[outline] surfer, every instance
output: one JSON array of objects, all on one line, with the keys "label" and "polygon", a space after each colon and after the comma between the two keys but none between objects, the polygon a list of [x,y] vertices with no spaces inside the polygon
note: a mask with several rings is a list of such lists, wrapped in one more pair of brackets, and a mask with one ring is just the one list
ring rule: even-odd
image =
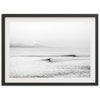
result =
[{"label": "surfer", "polygon": [[53,63],[52,58],[47,58],[49,59],[42,59],[45,61],[52,63],[52,61]]},{"label": "surfer", "polygon": [[46,59],[48,62],[52,62],[52,60],[53,59],[50,58]]}]

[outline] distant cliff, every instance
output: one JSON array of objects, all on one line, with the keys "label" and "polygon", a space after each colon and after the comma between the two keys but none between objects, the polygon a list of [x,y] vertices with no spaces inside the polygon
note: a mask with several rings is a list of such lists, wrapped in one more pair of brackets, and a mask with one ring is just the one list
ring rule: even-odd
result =
[{"label": "distant cliff", "polygon": [[44,46],[37,43],[33,44],[35,43],[31,44],[27,44],[21,43],[11,43],[10,46],[10,48],[49,48],[46,46]]}]

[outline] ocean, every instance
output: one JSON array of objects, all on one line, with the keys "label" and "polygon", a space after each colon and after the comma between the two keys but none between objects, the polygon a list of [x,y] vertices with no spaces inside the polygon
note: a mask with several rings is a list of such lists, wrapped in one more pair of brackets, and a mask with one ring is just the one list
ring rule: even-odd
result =
[{"label": "ocean", "polygon": [[78,78],[85,77],[89,78],[91,76],[90,73],[91,69],[90,64],[90,51],[87,49],[74,49],[56,48],[10,48],[10,78],[69,78],[70,77],[74,78],[74,77]]}]

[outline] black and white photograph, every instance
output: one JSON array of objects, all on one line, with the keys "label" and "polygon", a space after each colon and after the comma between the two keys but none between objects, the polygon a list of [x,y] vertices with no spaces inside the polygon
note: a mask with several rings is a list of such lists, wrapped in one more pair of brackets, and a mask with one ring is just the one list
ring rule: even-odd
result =
[{"label": "black and white photograph", "polygon": [[93,84],[95,85],[97,81],[96,79],[97,75],[96,53],[96,40],[97,32],[96,28],[97,22],[97,15],[74,15],[66,15],[68,14],[62,15],[40,15],[28,15],[20,15],[15,14],[17,15],[4,15],[3,20],[5,23],[3,28],[3,32],[5,32],[5,67],[3,70],[3,74],[5,78],[5,84],[8,83],[17,83],[15,84],[20,83],[24,84],[25,83],[29,83],[34,85],[35,83],[40,84],[45,83],[55,84],[59,83],[63,84],[70,84],[70,83],[74,85],[75,83],[82,84]]}]

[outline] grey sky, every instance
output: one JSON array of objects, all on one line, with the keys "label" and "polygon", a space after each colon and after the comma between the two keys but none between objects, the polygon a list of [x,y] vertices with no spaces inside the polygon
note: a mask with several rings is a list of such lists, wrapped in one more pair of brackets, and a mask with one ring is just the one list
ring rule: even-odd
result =
[{"label": "grey sky", "polygon": [[37,43],[45,46],[56,47],[73,48],[82,48],[89,49],[90,47],[90,41],[91,33],[93,32],[92,27],[93,29],[93,23],[94,19],[89,20],[84,18],[80,20],[75,20],[75,18],[71,20],[71,19],[66,18],[64,21],[63,18],[57,20],[55,21],[54,19],[56,18],[51,19],[49,18],[45,20],[45,19],[40,18],[38,19],[33,19],[31,22],[30,19],[26,21],[25,18],[23,21],[17,20],[19,19],[10,22],[10,42],[13,43],[19,43],[32,44]]}]

